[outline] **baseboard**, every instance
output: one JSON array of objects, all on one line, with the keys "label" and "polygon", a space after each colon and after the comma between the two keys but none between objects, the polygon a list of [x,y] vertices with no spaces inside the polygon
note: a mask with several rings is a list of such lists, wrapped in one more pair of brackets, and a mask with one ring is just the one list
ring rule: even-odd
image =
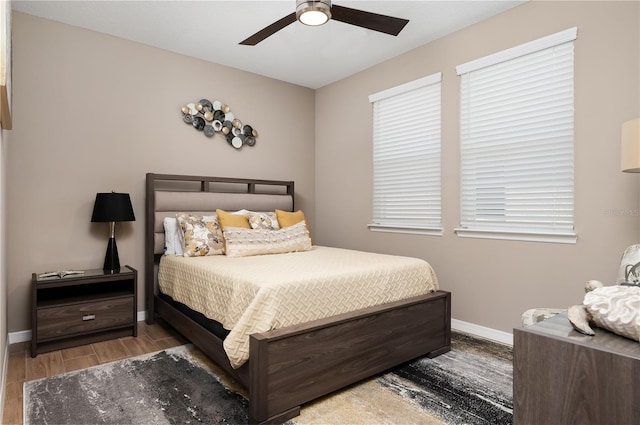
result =
[{"label": "baseboard", "polygon": [[508,345],[513,346],[513,335],[509,333],[463,321],[455,319],[451,319],[451,324],[452,330],[454,330],[480,337]]},{"label": "baseboard", "polygon": [[31,330],[26,330],[24,331],[12,332],[8,334],[8,344],[12,344],[31,341]]}]

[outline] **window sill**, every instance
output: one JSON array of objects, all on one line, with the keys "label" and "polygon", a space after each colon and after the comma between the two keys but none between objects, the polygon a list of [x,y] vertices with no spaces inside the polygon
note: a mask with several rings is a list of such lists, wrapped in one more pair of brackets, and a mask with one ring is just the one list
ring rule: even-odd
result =
[{"label": "window sill", "polygon": [[409,227],[385,225],[373,224],[368,224],[369,231],[380,232],[392,233],[411,234],[421,235],[442,236],[443,234],[443,229],[438,227],[426,228]]},{"label": "window sill", "polygon": [[457,228],[453,230],[459,237],[508,240],[541,242],[550,243],[577,244],[577,234],[573,233],[552,233],[517,231],[491,230],[487,229],[479,229]]}]

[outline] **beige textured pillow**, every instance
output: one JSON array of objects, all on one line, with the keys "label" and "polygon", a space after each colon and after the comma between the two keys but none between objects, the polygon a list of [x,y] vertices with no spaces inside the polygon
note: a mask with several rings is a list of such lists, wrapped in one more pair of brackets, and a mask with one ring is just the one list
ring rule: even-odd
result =
[{"label": "beige textured pillow", "polygon": [[216,216],[207,216],[191,215],[187,213],[177,213],[176,217],[182,233],[184,237],[183,256],[188,257],[192,257],[212,255],[219,255],[224,253],[224,243],[222,230],[219,224]]},{"label": "beige textured pillow", "polygon": [[303,251],[307,251],[311,249],[311,240],[307,230],[304,221],[280,230],[252,229],[228,227],[224,229],[224,236],[226,243],[226,255],[230,257],[239,257],[269,254],[274,254]]}]

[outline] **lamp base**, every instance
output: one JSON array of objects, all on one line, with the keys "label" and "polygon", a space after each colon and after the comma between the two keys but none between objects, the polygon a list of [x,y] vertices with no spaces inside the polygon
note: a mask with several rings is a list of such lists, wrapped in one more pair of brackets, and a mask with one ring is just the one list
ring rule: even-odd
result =
[{"label": "lamp base", "polygon": [[119,259],[115,237],[110,237],[107,248],[103,269],[106,272],[112,273],[120,271],[120,266]]}]

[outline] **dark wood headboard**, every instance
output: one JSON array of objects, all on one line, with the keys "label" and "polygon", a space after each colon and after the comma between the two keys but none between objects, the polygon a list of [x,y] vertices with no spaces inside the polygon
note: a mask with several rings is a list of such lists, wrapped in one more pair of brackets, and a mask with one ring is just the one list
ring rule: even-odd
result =
[{"label": "dark wood headboard", "polygon": [[185,212],[202,215],[212,215],[216,209],[233,210],[246,209],[256,211],[272,211],[276,209],[294,212],[294,181],[263,180],[235,178],[195,176],[146,173],[145,242],[145,282],[147,315],[154,314],[154,305],[153,298],[157,291],[156,286],[155,267],[163,253],[164,243],[164,234],[163,221],[165,217],[174,217],[177,212]]}]

